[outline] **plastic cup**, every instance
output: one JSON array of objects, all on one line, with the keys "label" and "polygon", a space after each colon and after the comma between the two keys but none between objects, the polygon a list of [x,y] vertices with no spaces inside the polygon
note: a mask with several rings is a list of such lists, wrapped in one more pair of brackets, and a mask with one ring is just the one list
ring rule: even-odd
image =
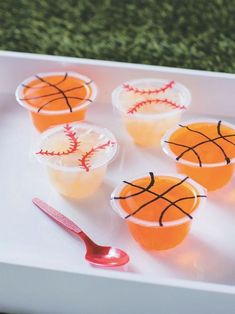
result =
[{"label": "plastic cup", "polygon": [[169,131],[162,139],[162,147],[165,153],[176,162],[177,172],[186,174],[209,190],[207,191],[212,191],[220,188],[227,184],[233,176],[235,159],[235,126],[229,123],[207,118],[206,120],[195,120],[187,121]]},{"label": "plastic cup", "polygon": [[159,145],[162,137],[168,129],[176,125],[180,120],[183,111],[187,110],[191,102],[191,95],[188,89],[184,86],[182,84],[167,80],[150,78],[144,78],[136,80],[129,81],[117,87],[112,94],[112,101],[115,111],[120,115],[125,128],[136,144],[144,147],[155,146]]},{"label": "plastic cup", "polygon": [[106,129],[81,122],[63,125],[52,128],[44,132],[41,136],[35,155],[39,162],[46,166],[50,180],[55,189],[61,194],[67,197],[78,199],[86,198],[93,194],[101,184],[107,171],[107,167],[117,152],[117,143],[115,138],[111,132]]},{"label": "plastic cup", "polygon": [[25,80],[16,88],[16,98],[19,104],[27,109],[31,115],[32,121],[37,130],[41,132],[52,126],[82,120],[85,118],[86,112],[89,105],[95,100],[97,92],[96,85],[87,77],[75,72],[49,72],[47,73],[40,73]]},{"label": "plastic cup", "polygon": [[145,175],[140,176],[124,181],[114,190],[111,196],[111,204],[115,212],[124,219],[126,219],[130,231],[134,239],[146,250],[164,250],[172,248],[181,243],[190,231],[192,219],[194,218],[197,210],[202,206],[206,196],[206,190],[189,178],[181,175],[175,175],[173,176],[165,174],[154,175],[153,173],[149,173],[149,176]]}]

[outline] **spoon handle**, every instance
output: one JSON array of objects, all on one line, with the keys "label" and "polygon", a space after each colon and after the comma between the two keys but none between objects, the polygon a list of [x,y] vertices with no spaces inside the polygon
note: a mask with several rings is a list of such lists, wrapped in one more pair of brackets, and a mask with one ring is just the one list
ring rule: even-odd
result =
[{"label": "spoon handle", "polygon": [[61,213],[47,204],[41,200],[37,198],[33,198],[32,202],[40,209],[56,222],[64,228],[69,231],[78,235],[81,233],[83,233],[81,229],[73,222],[68,218],[66,217]]}]

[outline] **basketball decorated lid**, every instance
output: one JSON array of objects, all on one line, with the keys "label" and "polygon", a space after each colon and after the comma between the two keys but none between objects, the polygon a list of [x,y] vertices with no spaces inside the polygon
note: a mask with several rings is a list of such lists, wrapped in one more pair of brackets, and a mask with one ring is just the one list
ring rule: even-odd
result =
[{"label": "basketball decorated lid", "polygon": [[149,172],[149,174],[141,175],[137,177],[124,180],[113,192],[111,196],[111,204],[114,210],[123,218],[129,220],[134,223],[148,227],[159,227],[179,225],[188,221],[193,218],[195,212],[203,198],[206,198],[206,190],[198,184],[188,177],[180,175],[156,174]]},{"label": "basketball decorated lid", "polygon": [[205,120],[193,120],[184,122],[180,124],[175,128],[166,133],[162,140],[162,146],[165,153],[169,156],[177,161],[187,165],[202,167],[209,167],[222,166],[233,163],[235,162],[235,126],[227,122],[220,120],[209,119]]},{"label": "basketball decorated lid", "polygon": [[36,149],[35,155],[39,162],[58,170],[65,171],[81,171],[88,172],[94,169],[107,164],[113,159],[117,151],[117,143],[115,138],[109,130],[94,125],[81,122],[62,125],[49,129],[42,134]]},{"label": "basketball decorated lid", "polygon": [[76,72],[69,72],[57,72],[39,73],[23,81],[16,89],[16,98],[19,104],[33,112],[49,115],[71,113],[85,108],[95,100],[97,92],[96,86],[91,79]]}]

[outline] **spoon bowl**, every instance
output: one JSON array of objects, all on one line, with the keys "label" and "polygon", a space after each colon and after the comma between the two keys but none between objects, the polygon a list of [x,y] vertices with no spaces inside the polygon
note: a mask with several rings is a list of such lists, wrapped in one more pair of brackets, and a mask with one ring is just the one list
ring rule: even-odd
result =
[{"label": "spoon bowl", "polygon": [[128,255],[123,251],[119,249],[111,247],[112,246],[102,246],[98,245],[93,242],[91,241],[92,240],[88,241],[93,243],[89,243],[89,245],[86,245],[87,253],[86,251],[85,259],[93,265],[110,267],[121,266],[126,265],[124,264],[128,263],[129,259]]},{"label": "spoon bowl", "polygon": [[113,267],[118,266],[122,266],[126,264],[129,260],[129,258],[127,254],[123,251],[119,249],[107,246],[98,246],[98,248],[94,250],[93,246],[90,250],[87,250],[85,257],[87,261],[88,261],[92,264],[99,266]]}]

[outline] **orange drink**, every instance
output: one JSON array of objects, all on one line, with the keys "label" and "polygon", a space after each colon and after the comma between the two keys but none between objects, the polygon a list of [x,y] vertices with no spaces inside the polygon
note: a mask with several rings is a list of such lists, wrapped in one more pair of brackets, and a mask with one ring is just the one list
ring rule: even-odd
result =
[{"label": "orange drink", "polygon": [[151,79],[145,78],[143,79],[129,81],[116,88],[112,95],[112,101],[114,108],[119,114],[127,131],[135,143],[138,145],[146,147],[159,145],[161,139],[165,132],[180,121],[182,112],[186,110],[189,106],[191,101],[191,96],[189,90],[181,84],[171,81],[159,79]]},{"label": "orange drink", "polygon": [[84,119],[88,106],[95,100],[97,91],[94,83],[88,78],[75,72],[53,72],[49,73],[41,73],[31,77],[22,82],[16,89],[16,98],[19,104],[29,110],[34,126],[41,132],[52,126],[60,124],[82,120]]},{"label": "orange drink", "polygon": [[231,178],[234,172],[235,152],[235,126],[226,122],[219,120],[196,120],[182,123],[177,127],[169,131],[162,140],[162,146],[165,153],[176,161],[176,165],[178,172],[186,174],[209,190],[215,190],[224,186]]},{"label": "orange drink", "polygon": [[144,248],[148,250],[163,250],[172,248],[179,244],[186,236],[190,230],[191,222],[198,207],[206,196],[204,189],[196,183],[187,177],[179,176],[155,175],[151,171],[148,176],[140,176],[136,178],[125,181],[114,190],[111,197],[111,204],[114,210],[123,218],[127,220],[128,226],[131,233],[135,240]]},{"label": "orange drink", "polygon": [[35,155],[38,161],[46,166],[51,183],[59,193],[67,197],[78,199],[89,197],[95,192],[102,182],[106,173],[108,164],[112,159],[116,153],[117,149],[117,144],[115,139],[111,132],[106,129],[81,122],[68,124],[58,126],[45,131],[41,136]]}]

